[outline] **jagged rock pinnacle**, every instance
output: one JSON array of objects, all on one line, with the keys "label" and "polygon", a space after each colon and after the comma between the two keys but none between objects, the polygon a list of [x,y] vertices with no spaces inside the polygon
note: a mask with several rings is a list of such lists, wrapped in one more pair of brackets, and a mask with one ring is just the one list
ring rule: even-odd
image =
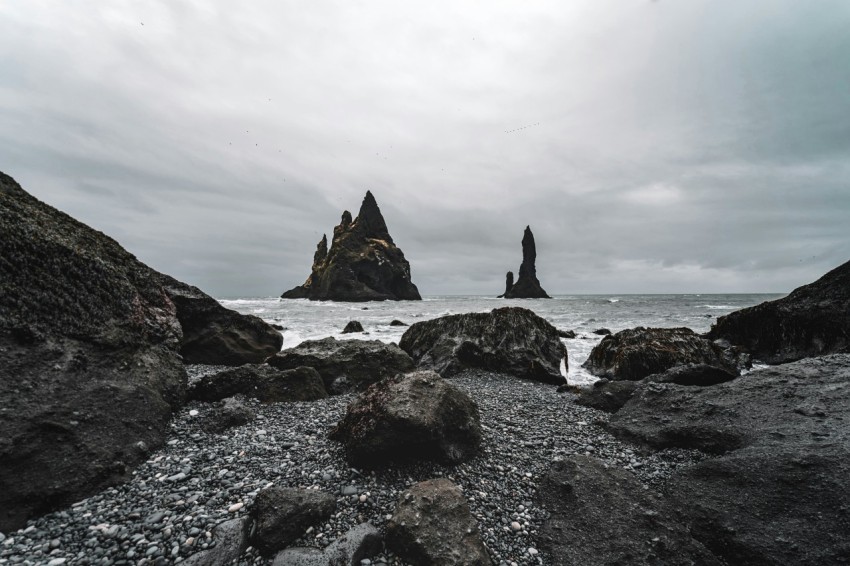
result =
[{"label": "jagged rock pinnacle", "polygon": [[536,276],[536,248],[533,234],[528,225],[524,232],[522,241],[523,259],[519,271],[519,275],[517,281],[502,295],[506,298],[550,298],[548,294],[543,290]]},{"label": "jagged rock pinnacle", "polygon": [[371,191],[367,191],[360,208],[356,222],[359,228],[366,237],[381,239],[392,243],[392,239],[388,231],[385,221],[376,201]]}]

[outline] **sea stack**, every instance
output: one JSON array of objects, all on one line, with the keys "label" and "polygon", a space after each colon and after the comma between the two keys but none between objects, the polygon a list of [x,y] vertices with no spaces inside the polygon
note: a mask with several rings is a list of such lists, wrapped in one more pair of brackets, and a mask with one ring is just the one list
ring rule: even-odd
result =
[{"label": "sea stack", "polygon": [[[519,275],[516,283],[509,287],[504,294],[504,298],[551,298],[541,286],[537,278],[535,265],[536,257],[536,248],[534,238],[529,226],[528,225],[525,229],[522,241],[523,259],[519,271]],[[508,272],[507,283],[511,282],[513,278],[511,272]]]},{"label": "sea stack", "polygon": [[283,293],[282,298],[298,299],[347,301],[398,300],[422,300],[417,288],[411,281],[410,266],[403,253],[394,243],[376,201],[371,192],[367,191],[357,217],[353,221],[349,211],[344,211],[339,225],[334,228],[332,244],[328,251],[326,235],[318,244],[311,273],[304,284]]}]

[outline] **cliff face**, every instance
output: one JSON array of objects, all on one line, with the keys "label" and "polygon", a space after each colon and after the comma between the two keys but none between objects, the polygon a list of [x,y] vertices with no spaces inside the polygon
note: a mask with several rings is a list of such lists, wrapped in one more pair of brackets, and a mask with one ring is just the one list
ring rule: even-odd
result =
[{"label": "cliff face", "polygon": [[327,250],[327,239],[325,235],[317,246],[312,272],[304,284],[282,294],[282,298],[307,298],[311,300],[362,301],[381,300],[422,300],[417,288],[411,281],[410,266],[401,250],[395,245],[379,208],[371,192],[367,192],[357,217],[353,220],[348,210],[343,212],[340,224],[335,227],[331,248]]},{"label": "cliff face", "polygon": [[522,240],[523,258],[519,271],[519,275],[516,283],[511,286],[512,276],[509,271],[507,282],[509,287],[504,294],[504,298],[551,298],[542,288],[537,278],[535,265],[536,259],[536,248],[534,238],[529,226],[527,226]]}]

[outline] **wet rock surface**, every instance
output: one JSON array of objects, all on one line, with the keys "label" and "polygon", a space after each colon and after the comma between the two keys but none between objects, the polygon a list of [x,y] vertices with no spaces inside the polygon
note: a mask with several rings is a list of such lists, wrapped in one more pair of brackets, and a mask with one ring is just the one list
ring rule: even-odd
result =
[{"label": "wet rock surface", "polygon": [[521,378],[559,385],[567,382],[560,372],[560,363],[566,359],[566,349],[561,341],[556,328],[530,310],[516,307],[493,309],[490,313],[473,313],[446,316],[413,324],[400,339],[399,346],[411,356],[419,368],[434,370],[447,378],[468,368],[478,368],[510,374]]},{"label": "wet rock surface", "polygon": [[342,331],[343,334],[352,333],[361,333],[365,331],[362,325],[359,321],[353,320],[348,322]]},{"label": "wet rock surface", "polygon": [[510,285],[513,279],[513,275],[510,271],[506,279],[506,286],[511,285],[502,296],[505,298],[550,298],[541,286],[536,274],[536,247],[533,235],[528,225],[523,233],[522,246],[523,257],[516,282]]},{"label": "wet rock surface", "polygon": [[318,340],[308,340],[267,360],[268,365],[278,369],[293,369],[304,366],[313,368],[319,373],[328,392],[334,394],[355,390],[364,390],[371,384],[385,378],[413,370],[415,366],[410,356],[394,344],[387,344],[377,340],[340,340],[331,337]]},{"label": "wet rock surface", "polygon": [[236,395],[251,397],[265,403],[304,401],[312,401],[324,398],[328,395],[321,377],[315,369],[308,367],[299,367],[289,370],[281,370],[265,364],[247,365],[206,375],[190,386],[188,393],[190,399],[208,402],[216,401]]},{"label": "wet rock surface", "polygon": [[743,347],[759,360],[771,364],[783,363],[808,357],[850,352],[850,261],[826,274],[815,282],[795,289],[785,298],[764,303],[719,317],[709,334],[712,339],[725,339],[732,343]]}]

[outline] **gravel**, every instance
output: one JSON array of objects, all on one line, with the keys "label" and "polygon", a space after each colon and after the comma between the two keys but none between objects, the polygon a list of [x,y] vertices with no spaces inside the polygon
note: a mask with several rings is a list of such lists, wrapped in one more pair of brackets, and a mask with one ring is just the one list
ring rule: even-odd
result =
[{"label": "gravel", "polygon": [[[468,371],[451,379],[478,403],[484,432],[484,452],[472,461],[453,467],[425,462],[372,473],[353,469],[345,462],[341,445],[327,439],[327,432],[341,418],[354,394],[331,397],[320,401],[265,405],[245,400],[257,413],[257,420],[219,435],[204,433],[199,424],[212,406],[196,402],[189,403],[174,417],[166,445],[136,469],[130,482],[106,490],[67,508],[30,521],[25,529],[0,535],[0,564],[173,564],[215,544],[210,532],[216,524],[246,514],[257,492],[272,485],[321,490],[337,496],[337,511],[328,522],[313,527],[295,545],[324,547],[351,528],[368,519],[381,530],[392,514],[399,494],[414,483],[436,477],[447,477],[462,487],[495,565],[548,565],[548,556],[536,550],[538,530],[546,518],[546,511],[534,504],[536,485],[553,460],[575,454],[587,454],[635,473],[647,489],[660,489],[674,470],[705,457],[696,451],[668,450],[646,454],[612,437],[601,426],[608,414],[576,405],[572,393],[557,393],[552,386],[481,371]],[[237,564],[271,564],[249,547]],[[191,382],[220,369],[212,366],[188,366]],[[396,556],[387,553],[371,558],[372,565],[404,565]]]}]

